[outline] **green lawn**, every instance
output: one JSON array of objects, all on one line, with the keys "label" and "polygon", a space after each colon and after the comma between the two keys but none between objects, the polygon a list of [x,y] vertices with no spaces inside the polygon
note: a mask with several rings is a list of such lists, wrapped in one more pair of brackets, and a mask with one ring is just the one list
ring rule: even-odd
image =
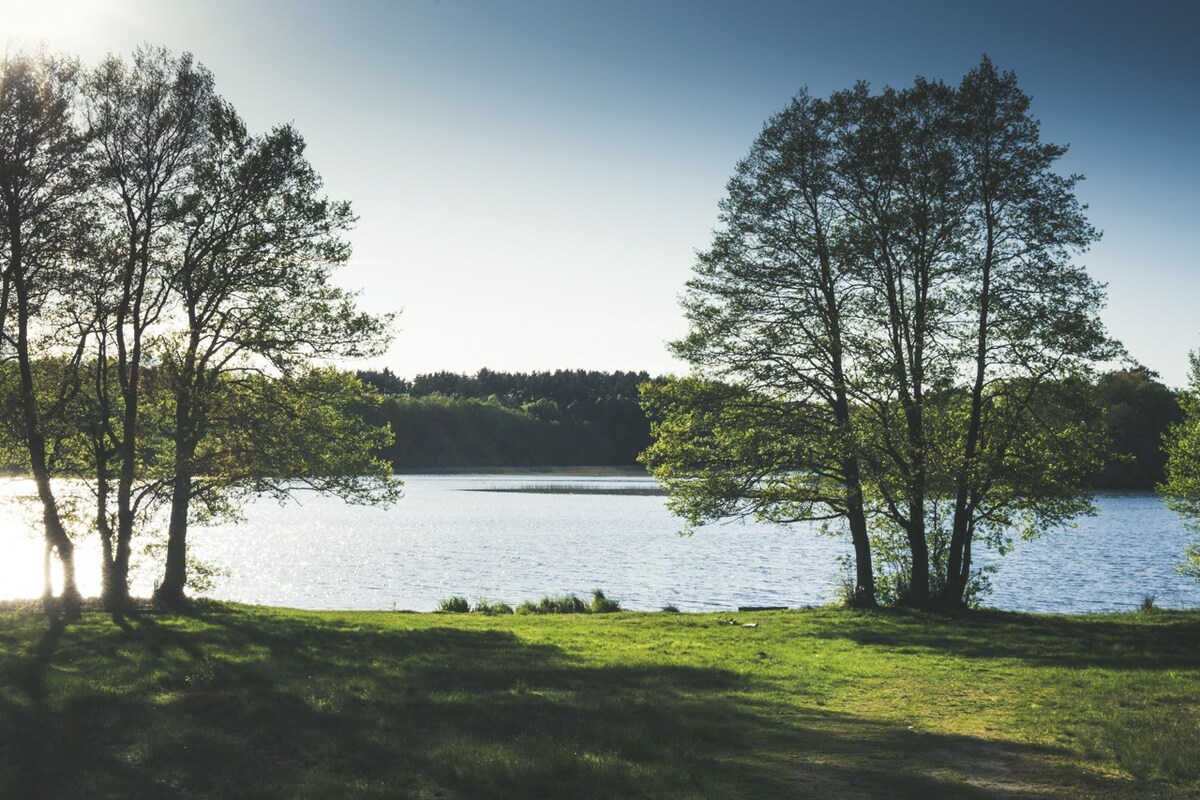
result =
[{"label": "green lawn", "polygon": [[0,612],[0,797],[264,797],[567,798],[600,797],[854,798],[1200,797],[1200,611],[1077,617],[1036,616],[982,612],[949,619],[906,613],[865,614],[832,609],[738,614],[644,614],[491,617],[398,613],[312,613],[262,608],[209,606],[188,617],[147,614],[117,624],[107,615],[89,612],[81,623],[54,632],[36,612]]}]

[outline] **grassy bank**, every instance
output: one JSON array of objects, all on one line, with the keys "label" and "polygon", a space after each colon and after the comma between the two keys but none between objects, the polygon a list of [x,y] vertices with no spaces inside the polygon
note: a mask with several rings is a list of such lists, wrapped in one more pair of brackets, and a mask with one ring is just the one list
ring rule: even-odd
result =
[{"label": "grassy bank", "polygon": [[1200,612],[1168,612],[1071,618],[982,613],[950,621],[903,613],[871,615],[829,610],[700,615],[627,613],[593,616],[480,616],[392,613],[311,613],[244,607],[210,607],[189,618],[146,614],[119,624],[98,612],[60,633],[33,612],[0,612],[0,797],[612,797],[1171,798],[1200,796]]}]

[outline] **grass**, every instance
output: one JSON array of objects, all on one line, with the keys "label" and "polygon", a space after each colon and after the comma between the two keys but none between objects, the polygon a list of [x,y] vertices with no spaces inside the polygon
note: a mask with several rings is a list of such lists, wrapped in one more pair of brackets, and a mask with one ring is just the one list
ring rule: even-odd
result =
[{"label": "grass", "polygon": [[726,614],[635,613],[491,616],[394,613],[324,613],[214,605],[187,616],[140,615],[119,621],[95,612],[65,630],[52,629],[33,611],[0,612],[0,797],[531,798],[588,797],[1172,798],[1200,797],[1200,613],[1157,610],[1152,614],[1057,617],[984,612],[951,619],[899,612],[871,614],[829,609],[736,614],[732,617]]}]

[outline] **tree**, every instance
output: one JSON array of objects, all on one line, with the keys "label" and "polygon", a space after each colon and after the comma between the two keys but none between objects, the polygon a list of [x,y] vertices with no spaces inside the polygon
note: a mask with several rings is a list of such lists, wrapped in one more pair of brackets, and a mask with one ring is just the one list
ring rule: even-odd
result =
[{"label": "tree", "polygon": [[[1068,148],[1040,141],[1039,124],[1029,113],[1030,99],[1019,88],[1014,72],[1000,73],[986,56],[963,80],[956,96],[954,136],[964,175],[961,195],[966,224],[957,295],[964,315],[970,314],[970,402],[954,468],[955,502],[943,602],[961,605],[971,576],[971,541],[989,530],[993,537],[1018,524],[1030,531],[1045,529],[1091,509],[1089,479],[1103,454],[1103,435],[1083,422],[1097,417],[1085,398],[1092,363],[1118,355],[1119,347],[1108,338],[1096,314],[1103,303],[1103,291],[1072,258],[1099,238],[1073,193],[1080,176],[1059,176],[1052,169]],[[1036,449],[1021,447],[1035,433]]]},{"label": "tree", "polygon": [[1166,453],[1163,448],[1164,439],[1172,425],[1182,422],[1183,414],[1176,393],[1159,381],[1156,373],[1140,365],[1103,374],[1097,382],[1097,398],[1103,409],[1105,428],[1110,441],[1110,452],[1096,482],[1097,489],[1151,491],[1165,480]]},{"label": "tree", "polygon": [[[229,401],[229,376],[267,370],[279,379],[270,385],[271,407],[285,418],[297,415],[318,396],[327,407],[345,405],[349,397],[364,396],[358,380],[316,381],[307,369],[314,359],[376,355],[385,343],[388,320],[356,311],[353,296],[329,283],[332,268],[348,259],[349,246],[340,236],[354,220],[348,204],[331,202],[320,196],[321,180],[304,157],[304,141],[291,126],[282,126],[261,137],[252,137],[229,104],[213,102],[209,112],[205,143],[191,164],[191,176],[175,208],[179,245],[165,279],[178,325],[177,334],[160,348],[163,377],[174,405],[170,486],[170,517],[165,574],[156,596],[167,604],[181,604],[186,580],[186,543],[189,509],[195,500],[267,479],[278,492],[283,452],[304,442],[326,442],[326,450],[311,450],[315,460],[287,478],[316,482],[346,497],[379,500],[395,495],[389,481],[369,486],[362,476],[381,477],[371,454],[381,444],[313,437],[316,431],[292,426],[291,435],[266,440],[253,460],[216,467],[198,458],[198,449],[214,431],[214,418]],[[240,397],[265,397],[260,390]],[[366,449],[342,449],[351,442]],[[296,391],[280,391],[287,384]]]},{"label": "tree", "polygon": [[319,177],[305,159],[303,139],[288,125],[255,137],[215,91],[211,74],[185,56],[143,46],[128,63],[112,56],[80,81],[75,63],[41,56],[5,59],[0,77],[0,337],[14,363],[3,370],[6,461],[14,461],[11,438],[21,439],[44,512],[47,548],[57,552],[64,571],[63,604],[69,616],[79,612],[72,546],[50,478],[69,475],[87,481],[95,496],[94,525],[102,541],[103,597],[108,608],[121,611],[129,602],[128,576],[133,535],[165,505],[170,507],[166,571],[160,599],[180,603],[186,578],[186,538],[190,511],[200,519],[236,512],[237,502],[252,493],[284,494],[305,486],[362,502],[388,502],[399,490],[377,454],[389,434],[362,421],[379,399],[355,378],[321,367],[324,359],[375,355],[386,342],[389,319],[358,312],[354,296],[331,285],[331,271],[350,255],[342,235],[354,220],[348,204],[324,199]]},{"label": "tree", "polygon": [[672,507],[693,525],[721,517],[749,515],[778,522],[845,519],[856,552],[855,603],[873,607],[875,589],[850,388],[858,366],[847,356],[848,301],[859,265],[849,241],[852,229],[835,192],[836,132],[844,110],[801,92],[788,109],[772,118],[730,181],[721,208],[722,227],[709,250],[700,256],[683,304],[692,328],[690,335],[673,346],[676,354],[693,364],[705,380],[671,382],[644,390],[643,398],[655,442],[643,455],[648,468],[669,488]]},{"label": "tree", "polygon": [[910,88],[871,93],[865,83],[821,101],[802,94],[767,126],[730,181],[713,247],[699,257],[684,305],[692,333],[675,347],[703,380],[679,381],[646,397],[658,440],[646,453],[647,464],[671,491],[675,508],[693,522],[748,512],[765,519],[843,519],[855,544],[860,601],[867,603],[871,543],[903,558],[899,581],[890,582],[890,598],[918,605],[960,606],[971,597],[974,541],[1005,547],[1012,529],[1038,531],[1089,509],[1085,480],[1099,457],[1101,438],[1085,424],[1089,365],[1117,351],[1096,319],[1102,291],[1070,258],[1096,238],[1072,192],[1078,177],[1059,177],[1051,168],[1066,148],[1043,144],[1013,75],[998,73],[986,57],[956,88],[918,78]]},{"label": "tree", "polygon": [[[80,158],[85,140],[72,121],[77,82],[77,67],[71,62],[46,56],[16,56],[6,58],[0,68],[0,241],[4,257],[3,283],[0,292],[0,329],[17,362],[20,427],[42,510],[47,546],[57,553],[63,572],[62,604],[67,618],[79,616],[80,598],[75,581],[74,546],[65,528],[51,481],[52,449],[48,446],[46,425],[60,414],[72,388],[69,381],[56,389],[36,382],[34,356],[39,320],[63,289],[62,266],[77,254],[81,226],[88,217],[83,194],[89,180]],[[46,603],[50,604],[50,586],[46,586]]]},{"label": "tree", "polygon": [[92,158],[96,170],[104,231],[92,262],[99,287],[105,287],[95,308],[100,317],[92,326],[98,384],[119,389],[119,404],[109,404],[107,390],[96,393],[102,412],[112,415],[104,422],[104,434],[110,441],[116,472],[116,506],[114,531],[106,505],[111,492],[109,466],[97,463],[97,521],[105,545],[104,596],[108,608],[119,608],[127,603],[130,548],[137,519],[149,497],[148,487],[138,488],[138,469],[146,454],[141,440],[144,367],[149,341],[169,299],[167,276],[170,252],[177,244],[176,216],[192,174],[193,163],[206,143],[209,116],[217,101],[210,72],[195,65],[189,55],[175,57],[162,48],[139,47],[130,64],[111,56],[90,74],[85,86],[85,111],[93,136]]},{"label": "tree", "polygon": [[[1166,457],[1166,479],[1159,490],[1165,497],[1169,507],[1184,518],[1190,528],[1200,531],[1200,353],[1193,352],[1189,355],[1190,367],[1188,388],[1177,395],[1183,414],[1183,420],[1171,426],[1165,440]],[[1200,542],[1187,547],[1184,563],[1180,567],[1180,572],[1194,577],[1200,582]]]}]

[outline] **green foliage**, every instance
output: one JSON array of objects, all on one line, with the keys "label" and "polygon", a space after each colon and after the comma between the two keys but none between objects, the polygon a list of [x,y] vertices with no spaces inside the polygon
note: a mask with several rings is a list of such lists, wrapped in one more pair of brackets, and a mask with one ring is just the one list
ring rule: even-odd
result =
[{"label": "green foliage", "polygon": [[189,555],[188,560],[188,580],[187,585],[189,589],[198,594],[207,594],[216,588],[221,578],[229,576],[229,570],[212,562],[204,561]]},{"label": "green foliage", "polygon": [[549,448],[553,432],[525,410],[507,408],[493,401],[432,396],[423,398],[387,397],[377,409],[375,419],[388,425],[395,435],[394,441],[381,449],[380,454],[398,469],[445,468],[468,466],[519,466],[557,463],[553,458],[543,463],[539,457]]},{"label": "green foliage", "polygon": [[819,425],[824,435],[812,435],[822,412],[808,404],[779,400],[724,382],[691,378],[672,378],[642,385],[641,401],[651,424],[652,442],[640,458],[669,493],[668,506],[692,527],[726,517],[748,517],[777,522],[835,517],[841,485],[815,467],[819,461],[838,447],[830,424]]},{"label": "green foliage", "polygon": [[468,613],[471,609],[469,602],[464,596],[454,596],[441,600],[438,605],[438,611],[444,613]]},{"label": "green foliage", "polygon": [[[1178,398],[1183,414],[1183,420],[1170,427],[1166,442],[1166,479],[1159,489],[1170,507],[1184,518],[1186,524],[1194,530],[1200,530],[1200,353],[1194,352],[1190,354],[1189,386]],[[1179,571],[1200,581],[1200,542],[1186,548],[1184,561],[1179,567]]]},{"label": "green foliage", "polygon": [[1188,546],[1185,550],[1185,561],[1180,565],[1178,569],[1181,574],[1191,576],[1200,582],[1200,544],[1194,544]]},{"label": "green foliage", "polygon": [[559,597],[545,596],[535,603],[530,601],[522,602],[514,611],[518,614],[582,614],[591,613],[594,608],[575,595],[564,595]]},{"label": "green foliage", "polygon": [[493,602],[484,599],[477,602],[471,610],[474,613],[481,614],[486,616],[505,615],[514,613],[513,607],[505,603],[497,601]]},{"label": "green foliage", "polygon": [[599,588],[593,590],[592,595],[592,600],[589,609],[590,613],[610,613],[617,612],[621,610],[619,603],[613,600],[607,598]]},{"label": "green foliage", "polygon": [[649,379],[645,373],[567,371],[524,373],[499,373],[484,369],[472,376],[444,372],[418,376],[412,381],[403,381],[387,371],[358,373],[363,380],[379,388],[386,398],[375,419],[390,425],[396,434],[395,443],[383,452],[398,470],[465,467],[526,466],[632,465],[649,440],[649,426],[637,403],[637,385]]},{"label": "green foliage", "polygon": [[1098,318],[1104,292],[1072,258],[1098,237],[1073,192],[1079,178],[1053,172],[1066,147],[1044,143],[1013,73],[1000,73],[986,57],[955,87],[919,78],[909,87],[872,92],[865,83],[820,100],[803,91],[767,124],[730,179],[711,246],[699,255],[683,301],[690,333],[672,346],[694,369],[693,376],[643,390],[654,441],[642,458],[671,494],[670,507],[692,527],[716,519],[748,516],[769,521],[838,521],[855,545],[855,602],[873,603],[872,554],[882,566],[883,595],[920,605],[969,603],[983,584],[973,559],[973,542],[1004,552],[1017,536],[1033,535],[1090,510],[1088,481],[1105,451],[1090,383],[1092,364],[1119,354]]},{"label": "green foliage", "polygon": [[1094,483],[1097,489],[1150,491],[1164,481],[1167,456],[1163,446],[1163,441],[1171,426],[1182,421],[1183,413],[1175,393],[1159,381],[1155,373],[1142,366],[1107,373],[1099,377],[1096,388],[1098,400],[1102,407],[1106,433],[1110,441],[1110,454]]}]

